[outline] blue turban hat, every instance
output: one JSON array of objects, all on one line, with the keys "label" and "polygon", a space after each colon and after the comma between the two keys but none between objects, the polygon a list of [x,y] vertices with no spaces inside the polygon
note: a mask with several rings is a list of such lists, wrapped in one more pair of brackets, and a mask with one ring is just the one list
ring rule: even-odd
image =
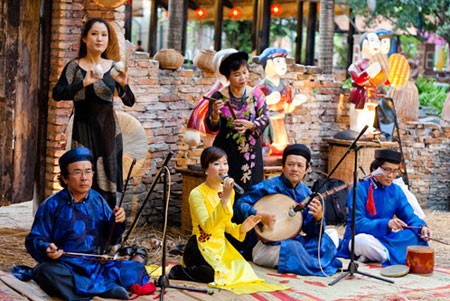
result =
[{"label": "blue turban hat", "polygon": [[267,62],[268,59],[272,59],[278,57],[286,57],[288,53],[287,52],[285,49],[281,48],[273,47],[269,47],[264,50],[259,57],[259,63],[263,65]]},{"label": "blue turban hat", "polygon": [[402,155],[401,153],[394,150],[388,149],[378,149],[380,150],[375,150],[375,159],[382,161],[384,161],[395,164],[400,164],[402,160]]},{"label": "blue turban hat", "polygon": [[59,160],[59,164],[60,168],[62,174],[65,175],[67,174],[67,166],[72,163],[74,162],[83,161],[89,161],[93,164],[93,157],[90,150],[88,148],[82,147],[78,147],[68,151],[61,156]]},{"label": "blue turban hat", "polygon": [[291,144],[286,147],[283,152],[282,157],[282,164],[284,165],[285,162],[288,155],[298,155],[302,156],[306,159],[308,164],[310,164],[309,163],[311,159],[311,152],[310,150],[306,145],[302,144]]}]

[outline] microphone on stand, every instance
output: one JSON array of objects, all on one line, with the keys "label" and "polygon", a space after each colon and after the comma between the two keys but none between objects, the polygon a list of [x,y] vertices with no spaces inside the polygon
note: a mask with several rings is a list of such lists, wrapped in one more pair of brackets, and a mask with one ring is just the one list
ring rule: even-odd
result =
[{"label": "microphone on stand", "polygon": [[359,180],[365,180],[370,179],[374,177],[379,175],[384,174],[383,168],[379,167],[375,170],[369,174],[368,175],[365,174],[363,170],[361,166],[360,167],[360,168],[363,172],[363,173],[366,175]]},{"label": "microphone on stand", "polygon": [[293,217],[297,214],[296,213],[300,211],[300,212],[304,210],[314,198],[315,197],[317,196],[316,193],[312,193],[311,195],[307,197],[299,203],[293,208],[290,208],[288,212],[289,217]]},{"label": "microphone on stand", "polygon": [[[235,182],[234,183],[234,188],[238,194],[244,194],[245,190],[239,185]],[[230,176],[228,174],[224,174],[222,177],[222,180],[224,180]]]},{"label": "microphone on stand", "polygon": [[364,175],[364,177],[360,178],[360,181],[364,181],[365,180],[370,179],[370,180],[376,190],[377,188],[377,186],[373,180],[373,177],[379,175],[384,174],[383,168],[379,167],[371,173],[367,175],[364,170],[362,166],[359,166],[360,169]]}]

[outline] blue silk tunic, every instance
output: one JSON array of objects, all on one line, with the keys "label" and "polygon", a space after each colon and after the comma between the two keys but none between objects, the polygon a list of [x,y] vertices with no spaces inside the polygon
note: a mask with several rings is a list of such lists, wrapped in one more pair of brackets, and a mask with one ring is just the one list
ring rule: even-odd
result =
[{"label": "blue silk tunic", "polygon": [[[318,259],[318,254],[320,223],[316,223],[314,217],[308,213],[310,209],[306,209],[302,212],[303,222],[302,231],[307,235],[298,235],[292,239],[288,239],[270,244],[280,244],[280,250],[278,268],[278,273],[293,273],[301,275],[325,276],[321,269],[328,275],[334,274],[342,265],[341,261],[335,257],[337,251],[334,244],[329,236],[323,232],[320,247],[320,266]],[[236,208],[237,208],[240,219],[244,219],[250,215],[257,214],[253,205],[264,196],[274,194],[282,194],[286,195],[298,203],[311,194],[310,190],[304,183],[300,183],[294,188],[282,173],[279,177],[271,178],[253,186],[250,190],[238,199]],[[322,231],[326,228],[324,222]],[[273,206],[276,207],[276,202]]]},{"label": "blue silk tunic", "polygon": [[[356,234],[364,233],[372,235],[382,243],[389,253],[388,260],[383,265],[405,264],[406,260],[406,250],[409,245],[423,245],[427,247],[428,243],[420,238],[420,229],[405,229],[394,233],[388,226],[388,222],[395,216],[396,216],[410,226],[423,226],[427,224],[415,214],[413,209],[407,200],[405,195],[400,187],[395,184],[385,187],[376,181],[377,189],[373,189],[373,195],[376,211],[375,215],[371,216],[366,207],[370,183],[370,179],[359,183],[357,187],[355,229]],[[347,226],[342,242],[340,246],[338,255],[346,258],[350,257],[349,243],[351,238],[353,188],[349,192],[347,199],[347,205],[349,210]]]},{"label": "blue silk tunic", "polygon": [[[51,196],[40,205],[35,216],[32,228],[25,241],[25,246],[33,258],[39,262],[52,261],[46,254],[47,247],[52,243],[66,252],[73,252],[95,254],[99,254],[107,240],[114,218],[113,212],[100,194],[94,190],[90,190],[85,199],[79,202],[73,202],[72,197],[66,188]],[[99,295],[119,285],[128,289],[131,285],[136,283],[141,285],[150,281],[143,264],[132,260],[120,261],[109,261],[104,263],[94,260],[89,260],[81,258],[70,257],[63,255],[55,262],[60,262],[70,269],[73,275],[76,293],[82,295]],[[116,224],[113,242],[118,242],[125,228],[125,223]]]}]

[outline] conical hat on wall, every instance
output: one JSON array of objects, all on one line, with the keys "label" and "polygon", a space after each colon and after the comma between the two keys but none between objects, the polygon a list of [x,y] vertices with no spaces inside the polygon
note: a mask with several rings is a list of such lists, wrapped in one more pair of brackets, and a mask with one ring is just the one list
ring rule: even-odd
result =
[{"label": "conical hat on wall", "polygon": [[[122,134],[123,146],[123,157],[122,161],[123,176],[126,177],[127,175],[133,159],[136,159],[136,163],[130,176],[136,176],[143,166],[145,161],[148,150],[147,145],[147,137],[144,129],[139,121],[131,115],[125,112],[119,111],[115,111]],[[71,146],[73,126],[73,113],[66,128],[66,135],[67,141],[66,146],[66,150],[70,150]]]}]

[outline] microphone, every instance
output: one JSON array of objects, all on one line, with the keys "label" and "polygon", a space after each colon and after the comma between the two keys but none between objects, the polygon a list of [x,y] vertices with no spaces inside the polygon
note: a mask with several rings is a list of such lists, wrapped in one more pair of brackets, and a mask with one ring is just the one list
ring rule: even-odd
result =
[{"label": "microphone", "polygon": [[[239,185],[235,182],[234,183],[234,188],[238,194],[244,194],[245,190]],[[230,176],[228,174],[224,174],[222,177],[222,180],[224,180]]]},{"label": "microphone", "polygon": [[380,167],[378,168],[372,172],[370,174],[366,175],[359,180],[363,180],[362,181],[369,179],[374,178],[372,177],[377,176],[383,174],[384,174],[384,172],[382,168]]},{"label": "microphone", "polygon": [[312,193],[311,195],[307,197],[299,203],[293,208],[290,208],[288,212],[288,214],[290,217],[294,217],[295,216],[297,212],[302,211],[305,209],[314,198],[316,195],[316,193]]}]

